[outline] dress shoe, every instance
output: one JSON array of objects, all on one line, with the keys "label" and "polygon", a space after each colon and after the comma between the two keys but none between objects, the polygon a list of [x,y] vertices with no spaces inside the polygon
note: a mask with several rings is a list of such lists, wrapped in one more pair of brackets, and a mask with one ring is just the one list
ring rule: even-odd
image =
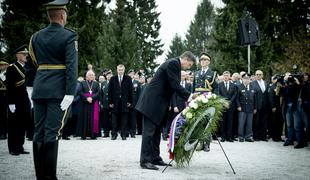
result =
[{"label": "dress shoe", "polygon": [[124,136],[123,135],[122,140],[126,140],[126,136]]},{"label": "dress shoe", "polygon": [[141,163],[140,165],[142,169],[158,170],[159,168],[154,165],[154,164],[147,162],[149,163]]},{"label": "dress shoe", "polygon": [[231,138],[230,138],[225,139],[229,142],[233,142],[235,141]]},{"label": "dress shoe", "polygon": [[239,138],[239,142],[244,142],[244,139],[243,138]]},{"label": "dress shoe", "polygon": [[96,140],[98,138],[94,137],[91,137],[91,140]]},{"label": "dress shoe", "polygon": [[62,137],[63,140],[70,140],[70,138],[66,136]]},{"label": "dress shoe", "polygon": [[7,139],[6,135],[1,135],[0,138],[0,140],[4,140]]},{"label": "dress shoe", "polygon": [[249,142],[253,142],[255,141],[251,138],[247,138],[246,140],[245,138],[245,141]]},{"label": "dress shoe", "polygon": [[268,139],[266,138],[260,138],[261,142],[262,141],[268,142]]},{"label": "dress shoe", "polygon": [[203,150],[206,152],[209,152],[210,150],[210,146],[207,144],[206,145],[205,143],[204,148]]},{"label": "dress shoe", "polygon": [[109,137],[109,134],[104,134],[103,138],[105,138]]},{"label": "dress shoe", "polygon": [[8,153],[12,154],[10,155],[16,156],[20,155],[20,153],[16,151],[12,151]]},{"label": "dress shoe", "polygon": [[135,134],[132,133],[131,136],[131,138],[135,138]]},{"label": "dress shoe", "polygon": [[169,164],[168,164],[161,160],[162,161],[157,161],[152,163],[155,165],[162,166],[168,166],[166,165],[171,166],[173,165]]},{"label": "dress shoe", "polygon": [[294,149],[297,149],[304,148],[304,145],[301,143],[297,143],[294,147]]},{"label": "dress shoe", "polygon": [[20,151],[19,154],[31,154],[29,152],[22,150],[24,151]]},{"label": "dress shoe", "polygon": [[293,142],[291,141],[286,140],[283,145],[284,146],[294,145],[293,144]]},{"label": "dress shoe", "polygon": [[112,135],[111,140],[116,140],[117,138],[117,136],[113,136]]}]

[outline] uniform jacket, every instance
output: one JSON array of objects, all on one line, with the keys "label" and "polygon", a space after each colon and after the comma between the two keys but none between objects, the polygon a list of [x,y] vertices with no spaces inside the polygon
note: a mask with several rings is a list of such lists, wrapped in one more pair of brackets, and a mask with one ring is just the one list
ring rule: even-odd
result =
[{"label": "uniform jacket", "polygon": [[217,87],[216,79],[216,75],[217,73],[209,68],[208,69],[204,74],[202,74],[202,70],[196,71],[194,75],[193,86],[193,92],[195,92],[195,89],[198,88],[205,88],[205,80],[208,80],[211,85],[212,89],[213,92]]},{"label": "uniform jacket", "polygon": [[66,69],[48,70],[37,70],[33,86],[33,90],[32,99],[39,99],[43,98],[47,99],[51,98],[62,99],[66,95],[74,95],[76,88],[76,81],[78,68],[77,67],[78,63],[77,54],[77,34],[71,30],[65,28],[59,24],[55,23],[51,23],[50,25],[43,29],[37,32],[32,36],[29,46],[30,54],[34,64],[38,66],[46,64],[51,65],[65,65]]},{"label": "uniform jacket", "polygon": [[251,84],[249,86],[249,90],[243,85],[245,84],[240,84],[242,85],[238,86],[238,91],[237,95],[236,102],[237,107],[241,107],[242,111],[241,109],[242,112],[253,113],[256,108],[256,94],[255,90]]}]

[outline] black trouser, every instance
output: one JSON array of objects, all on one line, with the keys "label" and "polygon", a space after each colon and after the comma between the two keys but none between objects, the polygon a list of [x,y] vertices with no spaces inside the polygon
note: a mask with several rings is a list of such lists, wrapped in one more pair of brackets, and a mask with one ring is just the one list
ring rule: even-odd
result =
[{"label": "black trouser", "polygon": [[65,124],[66,119],[68,114],[68,110],[64,111],[62,111],[60,107],[61,99],[42,99],[38,100],[33,100],[34,105],[34,109],[35,127],[34,137],[33,141],[36,142],[45,142],[43,143],[56,141],[61,136],[62,130]]},{"label": "black trouser", "polygon": [[111,128],[111,112],[109,108],[103,108],[102,111],[102,124],[103,130],[105,135],[109,135]]},{"label": "black trouser", "polygon": [[270,133],[271,137],[277,139],[281,139],[282,134],[283,130],[283,126],[284,122],[282,116],[280,107],[277,107],[276,112],[271,112],[270,114],[271,116],[270,120],[271,118],[271,126]]},{"label": "black trouser", "polygon": [[255,125],[253,129],[254,134],[254,138],[259,139],[266,139],[267,137],[267,124],[268,112],[266,108],[261,108],[263,109],[258,109],[256,115],[255,121]]},{"label": "black trouser", "polygon": [[27,121],[26,130],[26,137],[31,140],[33,139],[34,133],[34,112],[32,107],[31,111],[31,115],[28,122]]},{"label": "black trouser", "polygon": [[25,98],[21,97],[17,97],[21,99],[19,99],[18,103],[15,104],[16,109],[14,113],[9,112],[8,129],[8,147],[10,152],[15,151],[23,151],[23,145],[25,140],[25,136],[26,128],[27,124],[25,123],[29,122],[30,114],[30,103],[27,95],[27,97]]},{"label": "black trouser", "polygon": [[128,127],[128,132],[131,134],[136,134],[137,120],[136,116],[137,112],[136,114],[137,111],[133,108],[130,108],[129,114],[130,118],[129,116]]},{"label": "black trouser", "polygon": [[15,113],[13,113],[9,112],[8,129],[8,146],[9,152],[19,152],[24,150],[23,147],[23,145],[25,141],[25,131],[26,131],[24,119],[22,117],[21,112],[20,112],[16,109]]},{"label": "black trouser", "polygon": [[143,122],[142,118],[143,120],[143,115],[138,111],[136,111],[137,117],[137,134],[140,135],[142,134],[142,120]]},{"label": "black trouser", "polygon": [[120,125],[119,128],[120,126],[121,133],[121,137],[126,137],[127,129],[128,113],[129,112],[112,112],[112,124],[111,122],[112,128],[112,133],[111,131],[112,136],[117,136],[118,129],[118,125]]},{"label": "black trouser", "polygon": [[7,125],[8,121],[8,108],[7,99],[5,91],[0,90],[0,136],[6,136],[7,134],[8,129]]},{"label": "black trouser", "polygon": [[160,156],[160,139],[161,141],[160,132],[160,126],[159,126],[152,122],[153,121],[145,116],[143,116],[143,121],[142,140],[141,150],[140,159],[140,163],[145,163],[150,162],[148,163],[153,163],[157,161],[161,161],[162,159]]},{"label": "black trouser", "polygon": [[225,112],[224,111],[223,115],[221,127],[221,137],[225,139],[227,138],[232,139],[233,139],[233,122],[234,108],[230,108]]}]

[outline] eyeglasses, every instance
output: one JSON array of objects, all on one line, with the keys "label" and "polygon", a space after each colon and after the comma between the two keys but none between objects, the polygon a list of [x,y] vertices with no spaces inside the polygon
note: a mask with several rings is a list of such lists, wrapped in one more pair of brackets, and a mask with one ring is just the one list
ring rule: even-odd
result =
[{"label": "eyeglasses", "polygon": [[262,76],[264,74],[256,74],[256,76]]}]

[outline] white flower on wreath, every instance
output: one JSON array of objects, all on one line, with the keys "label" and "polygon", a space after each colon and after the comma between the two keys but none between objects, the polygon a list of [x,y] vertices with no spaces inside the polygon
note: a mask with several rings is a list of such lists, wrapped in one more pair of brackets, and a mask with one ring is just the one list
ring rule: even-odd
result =
[{"label": "white flower on wreath", "polygon": [[183,115],[187,115],[186,114],[190,109],[191,108],[187,107],[183,110],[182,114],[183,112]]},{"label": "white flower on wreath", "polygon": [[191,119],[193,116],[191,112],[187,112],[186,115],[186,119]]},{"label": "white flower on wreath", "polygon": [[198,104],[194,101],[192,101],[189,103],[189,107],[194,108],[192,109],[197,109],[198,108]]},{"label": "white flower on wreath", "polygon": [[216,94],[212,94],[212,98],[216,99],[215,98],[217,97]]},{"label": "white flower on wreath", "polygon": [[202,103],[206,104],[207,102],[208,104],[208,99],[206,98],[202,98]]},{"label": "white flower on wreath", "polygon": [[209,92],[210,93],[207,93],[206,97],[207,99],[211,98],[213,94]]}]

